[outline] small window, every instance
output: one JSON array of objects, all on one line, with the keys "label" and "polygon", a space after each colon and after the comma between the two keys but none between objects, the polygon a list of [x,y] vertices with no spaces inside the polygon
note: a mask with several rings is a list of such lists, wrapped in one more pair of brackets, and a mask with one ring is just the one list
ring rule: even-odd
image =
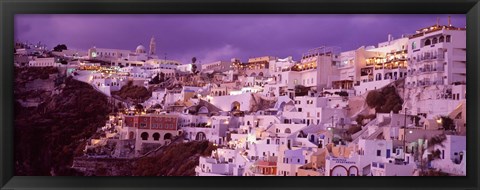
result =
[{"label": "small window", "polygon": [[377,150],[377,156],[381,156],[381,150]]}]

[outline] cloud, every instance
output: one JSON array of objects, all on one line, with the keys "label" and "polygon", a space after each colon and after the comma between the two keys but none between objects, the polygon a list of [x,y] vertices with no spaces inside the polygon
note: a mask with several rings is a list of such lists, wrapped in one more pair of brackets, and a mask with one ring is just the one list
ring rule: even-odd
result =
[{"label": "cloud", "polygon": [[209,63],[217,61],[228,61],[232,58],[240,54],[240,49],[233,46],[229,44],[228,44],[219,48],[206,51],[204,54],[204,56],[201,56],[199,60],[200,61],[203,63]]}]

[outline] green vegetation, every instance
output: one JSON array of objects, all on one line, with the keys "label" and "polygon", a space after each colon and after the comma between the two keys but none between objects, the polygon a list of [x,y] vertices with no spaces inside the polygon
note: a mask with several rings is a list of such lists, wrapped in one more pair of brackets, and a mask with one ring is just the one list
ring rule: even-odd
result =
[{"label": "green vegetation", "polygon": [[150,84],[160,84],[160,83],[165,81],[165,74],[162,72],[159,73],[161,74],[157,74],[149,83]]},{"label": "green vegetation", "polygon": [[367,123],[364,123],[365,118],[366,119],[370,119],[371,120],[376,118],[376,115],[375,114],[365,115],[361,115],[361,114],[357,116],[356,121],[358,125],[363,126]]},{"label": "green vegetation", "polygon": [[311,89],[302,85],[296,85],[295,88],[295,96],[304,96],[308,95],[308,91]]},{"label": "green vegetation", "polygon": [[[15,175],[36,175],[40,176],[59,175],[63,176],[74,175],[83,175],[70,168],[75,153],[80,153],[80,147],[85,144],[85,140],[92,136],[98,128],[104,125],[108,115],[111,111],[106,96],[95,90],[89,85],[85,83],[77,81],[71,78],[67,78],[65,82],[65,86],[60,94],[53,96],[36,108],[27,108],[23,107],[16,101],[14,110],[15,116],[15,135],[14,139],[15,161]],[[22,76],[18,75],[17,78]]]},{"label": "green vegetation", "polygon": [[164,150],[160,155],[152,157],[145,157],[138,160],[134,163],[135,165],[133,172],[133,175],[138,176],[194,176],[195,174],[194,168],[198,165],[200,156],[209,156],[213,150],[217,149],[211,142],[205,141],[198,142],[197,140],[192,142],[177,144],[173,144]]},{"label": "green vegetation", "polygon": [[22,67],[24,68],[15,67],[14,71],[15,83],[16,84],[23,84],[23,83],[32,81],[36,79],[41,79],[45,80],[48,79],[50,74],[57,74],[58,72],[58,68],[52,67]]},{"label": "green vegetation", "polygon": [[67,50],[67,46],[64,44],[58,44],[60,45],[55,46],[53,50],[53,51],[60,52],[64,50]]},{"label": "green vegetation", "polygon": [[349,129],[347,129],[346,133],[349,135],[355,134],[356,133],[362,129],[362,127],[357,125],[351,125],[353,126],[349,127]]},{"label": "green vegetation", "polygon": [[151,97],[151,92],[144,87],[143,86],[139,86],[133,85],[132,81],[129,81],[127,85],[123,86],[119,91],[112,91],[112,95],[115,95],[120,97],[123,99],[129,99],[138,100],[142,102],[147,100],[147,99]]},{"label": "green vegetation", "polygon": [[374,90],[369,92],[366,99],[367,104],[370,108],[374,108],[376,112],[381,113],[388,113],[392,111],[395,113],[399,113],[399,112],[402,108],[403,101],[399,95],[398,94],[395,87],[393,86],[388,86],[378,90]]},{"label": "green vegetation", "polygon": [[449,118],[451,117],[445,116],[440,116],[441,122],[441,126],[443,130],[448,131],[455,131],[455,125],[453,119]]}]

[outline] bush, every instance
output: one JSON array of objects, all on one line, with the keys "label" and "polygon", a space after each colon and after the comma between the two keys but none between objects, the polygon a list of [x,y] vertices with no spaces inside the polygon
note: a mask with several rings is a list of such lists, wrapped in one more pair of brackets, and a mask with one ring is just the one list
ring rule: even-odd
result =
[{"label": "bush", "polygon": [[113,91],[112,94],[120,97],[123,99],[127,99],[129,98],[139,100],[143,102],[144,101],[151,97],[151,93],[149,90],[142,86],[137,86],[133,85],[131,81],[130,81],[118,91]]},{"label": "bush", "polygon": [[383,113],[388,113],[392,111],[395,113],[399,113],[399,112],[402,108],[403,101],[399,95],[398,94],[394,86],[387,86],[380,90],[374,90],[369,92],[367,96],[366,101],[367,105],[371,108],[374,108],[376,112]]},{"label": "bush", "polygon": [[362,130],[362,127],[357,125],[353,125],[347,130],[347,134],[351,135],[356,133],[361,130]]}]

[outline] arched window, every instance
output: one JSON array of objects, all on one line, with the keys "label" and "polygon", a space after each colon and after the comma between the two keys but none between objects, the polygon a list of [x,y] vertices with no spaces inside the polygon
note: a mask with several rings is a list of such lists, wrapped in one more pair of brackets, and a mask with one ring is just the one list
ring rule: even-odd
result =
[{"label": "arched window", "polygon": [[433,38],[432,43],[432,44],[436,44],[437,42],[437,38]]},{"label": "arched window", "polygon": [[430,39],[427,39],[424,44],[426,46],[431,45],[431,43]]},{"label": "arched window", "polygon": [[157,141],[160,139],[160,134],[159,133],[155,133],[152,135],[154,140]]},{"label": "arched window", "polygon": [[440,43],[444,42],[445,38],[444,40],[444,36],[440,36],[439,39],[439,43]]},{"label": "arched window", "polygon": [[148,136],[149,136],[147,132],[143,132],[141,135],[142,140],[148,140]]},{"label": "arched window", "polygon": [[168,133],[167,132],[164,136],[164,138],[165,140],[170,139],[172,138],[172,134]]},{"label": "arched window", "polygon": [[287,128],[285,129],[285,133],[289,133],[287,134],[291,133],[291,129]]}]

